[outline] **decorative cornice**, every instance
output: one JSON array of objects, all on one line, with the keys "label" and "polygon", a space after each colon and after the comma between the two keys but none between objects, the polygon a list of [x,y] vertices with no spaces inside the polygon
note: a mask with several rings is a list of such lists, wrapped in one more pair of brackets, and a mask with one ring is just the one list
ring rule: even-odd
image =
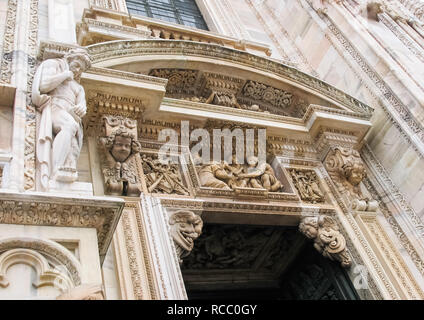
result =
[{"label": "decorative cornice", "polygon": [[163,206],[167,208],[180,209],[199,211],[228,212],[266,214],[278,212],[285,215],[300,217],[305,216],[326,215],[330,215],[332,216],[336,214],[335,210],[331,206],[325,205],[305,205],[295,204],[291,205],[287,204],[263,203],[251,203],[232,201],[223,201],[219,202],[195,199],[174,199],[162,198],[160,201]]},{"label": "decorative cornice", "polygon": [[21,194],[5,191],[0,194],[0,224],[36,225],[43,226],[75,227],[88,228],[95,228],[97,232],[99,252],[101,262],[103,262],[105,256],[117,224],[124,206],[124,201],[117,198],[90,197],[82,198],[77,198],[69,196],[59,195],[53,197],[44,193],[34,192],[29,192]]},{"label": "decorative cornice", "polygon": [[[302,72],[292,67],[273,60],[255,55],[249,53],[212,44],[202,43],[190,41],[170,40],[139,40],[135,41],[124,40],[120,41],[113,41],[105,43],[91,45],[87,47],[94,64],[105,61],[125,56],[127,57],[134,56],[159,55],[163,54],[172,55],[205,57],[213,59],[218,59],[251,67],[276,74],[301,86],[321,94],[339,104],[343,107],[349,108],[355,112],[360,112],[366,114],[372,114],[373,109],[345,93],[316,78]],[[54,46],[54,44],[43,43],[41,50]]]}]

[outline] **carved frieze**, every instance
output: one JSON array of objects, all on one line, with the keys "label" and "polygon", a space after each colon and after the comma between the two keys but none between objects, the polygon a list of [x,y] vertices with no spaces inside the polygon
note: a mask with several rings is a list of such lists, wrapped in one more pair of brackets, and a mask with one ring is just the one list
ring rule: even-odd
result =
[{"label": "carved frieze", "polygon": [[169,220],[169,224],[171,227],[171,235],[174,241],[179,259],[182,264],[182,259],[190,254],[194,246],[194,241],[201,235],[203,226],[203,222],[201,218],[197,215],[191,211],[183,210],[179,210],[171,215]]},{"label": "carved frieze", "polygon": [[230,164],[225,161],[219,162],[215,162],[215,161],[199,166],[197,170],[201,186],[211,188],[215,188],[227,190],[233,190],[243,188],[264,189],[270,192],[278,192],[283,191],[283,186],[276,176],[274,170],[271,165],[265,162],[260,164],[257,157],[253,156],[249,157],[246,164],[238,164],[236,158],[234,155],[231,164]]},{"label": "carved frieze", "polygon": [[112,195],[139,196],[141,192],[141,184],[138,171],[137,163],[137,159],[141,150],[141,146],[137,139],[137,121],[120,116],[112,116],[108,115],[103,117],[104,132],[105,136],[99,138],[99,144],[101,147],[103,163],[102,164],[102,170],[104,178],[105,192]]},{"label": "carved frieze", "polygon": [[4,192],[0,196],[0,224],[38,225],[43,226],[55,226],[72,227],[95,228],[97,231],[97,235],[101,260],[103,260],[112,237],[114,229],[119,219],[124,204],[115,199],[111,200],[90,198],[89,200],[82,198],[77,199],[56,197],[54,199],[49,196],[42,196],[38,194],[28,194],[22,195]]},{"label": "carved frieze", "polygon": [[204,271],[216,269],[225,270],[237,269],[238,270],[243,269],[247,270],[252,269],[264,271],[273,271],[279,263],[290,255],[290,250],[297,238],[297,233],[295,229],[289,228],[237,225],[231,225],[211,224],[205,226],[202,236],[198,239],[191,255],[186,258],[182,266],[182,270],[200,270]]},{"label": "carved frieze", "polygon": [[342,234],[340,233],[338,225],[332,217],[321,215],[323,216],[307,217],[303,218],[299,226],[299,231],[303,233],[307,238],[314,240],[314,247],[324,256],[332,260],[339,261],[343,267],[349,267],[353,263],[346,247],[346,240]]},{"label": "carved frieze", "polygon": [[144,153],[141,157],[144,176],[147,188],[149,193],[169,194],[186,195],[186,196],[190,194],[189,190],[184,183],[181,173],[179,165],[175,163],[168,163],[170,164],[161,163],[157,155]]},{"label": "carved frieze", "polygon": [[152,69],[149,74],[151,76],[168,79],[168,83],[166,88],[167,94],[176,95],[182,95],[197,96],[198,92],[200,74],[198,70],[178,69]]},{"label": "carved frieze", "polygon": [[320,189],[319,179],[315,171],[313,170],[293,169],[289,169],[289,170],[293,183],[299,194],[301,199],[304,201],[315,203],[324,202],[325,200],[324,192]]},{"label": "carved frieze", "polygon": [[342,194],[347,202],[351,205],[352,209],[360,211],[376,211],[378,207],[378,202],[373,199],[364,192],[361,187],[361,183],[366,176],[366,171],[365,166],[359,154],[359,152],[351,148],[335,147],[328,155],[325,161],[326,168],[333,181],[337,187],[338,191]]},{"label": "carved frieze", "polygon": [[167,92],[168,97],[234,108],[259,112],[271,113],[272,114],[302,118],[309,104],[308,102],[284,90],[275,88],[256,81],[246,80],[220,74],[186,69],[152,69],[148,75],[168,79]]}]

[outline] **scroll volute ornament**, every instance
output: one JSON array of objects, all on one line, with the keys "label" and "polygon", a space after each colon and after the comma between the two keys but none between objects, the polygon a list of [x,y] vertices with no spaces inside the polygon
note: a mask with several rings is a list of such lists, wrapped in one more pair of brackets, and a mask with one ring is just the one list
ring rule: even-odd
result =
[{"label": "scroll volute ornament", "polygon": [[201,218],[193,212],[184,210],[179,210],[171,215],[169,222],[171,229],[171,235],[175,244],[180,263],[182,263],[182,259],[190,254],[194,246],[194,241],[201,235],[203,226],[203,222]]},{"label": "scroll volute ornament", "polygon": [[314,246],[323,256],[335,261],[339,261],[343,267],[350,267],[352,262],[346,247],[346,241],[344,237],[340,232],[337,224],[332,217],[326,216],[318,216],[316,217],[307,217],[303,218],[299,226],[299,230],[308,238],[314,240]]},{"label": "scroll volute ornament", "polygon": [[141,150],[141,146],[137,139],[137,121],[120,116],[114,116],[108,115],[102,117],[105,136],[99,138],[99,144],[102,150],[102,170],[104,178],[105,192],[109,194],[123,196],[131,196],[138,197],[141,192],[141,185],[139,175],[137,169],[136,157],[138,157]]},{"label": "scroll volute ornament", "polygon": [[364,164],[360,156],[358,151],[350,148],[335,147],[328,155],[325,162],[326,168],[337,188],[343,197],[354,210],[361,211],[376,211],[378,207],[378,202],[374,200],[369,196],[364,194],[361,187],[361,183],[367,174]]}]

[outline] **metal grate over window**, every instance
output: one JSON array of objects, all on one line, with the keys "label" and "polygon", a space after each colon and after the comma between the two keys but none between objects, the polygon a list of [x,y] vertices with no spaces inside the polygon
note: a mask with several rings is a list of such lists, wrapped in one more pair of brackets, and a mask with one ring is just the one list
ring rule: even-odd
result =
[{"label": "metal grate over window", "polygon": [[180,24],[205,30],[209,30],[207,26],[195,1],[196,0],[126,0],[126,3],[129,13],[137,14],[149,17]]}]

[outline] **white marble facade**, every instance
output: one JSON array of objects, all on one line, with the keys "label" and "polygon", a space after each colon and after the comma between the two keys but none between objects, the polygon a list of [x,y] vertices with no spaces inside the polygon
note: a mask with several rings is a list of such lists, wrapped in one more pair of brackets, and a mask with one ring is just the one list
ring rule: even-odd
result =
[{"label": "white marble facade", "polygon": [[[5,0],[0,2],[0,51],[3,57],[0,68],[0,299],[188,299],[181,269],[182,260],[195,246],[203,225],[210,223],[229,223],[255,225],[303,226],[302,231],[325,257],[343,263],[353,283],[359,266],[368,270],[369,287],[357,291],[361,299],[424,299],[424,84],[424,4],[409,1],[239,0],[195,0],[210,31],[200,30],[128,13],[125,0]],[[182,133],[182,121],[190,121],[191,128],[265,128],[267,132],[269,175],[282,186],[277,191],[261,188],[259,176],[257,188],[206,186],[199,177],[198,166],[178,139],[175,151],[179,161],[175,166],[161,167],[157,164],[159,131],[169,129]],[[241,175],[242,169],[219,164],[201,171],[218,178],[219,170]],[[183,227],[171,218],[182,209],[190,218]],[[123,161],[106,161],[110,149],[125,155]],[[288,97],[280,114],[277,95]],[[336,249],[322,239],[326,237],[338,243]],[[254,99],[247,90],[248,85],[256,89]],[[68,58],[79,53],[83,58]]]}]

